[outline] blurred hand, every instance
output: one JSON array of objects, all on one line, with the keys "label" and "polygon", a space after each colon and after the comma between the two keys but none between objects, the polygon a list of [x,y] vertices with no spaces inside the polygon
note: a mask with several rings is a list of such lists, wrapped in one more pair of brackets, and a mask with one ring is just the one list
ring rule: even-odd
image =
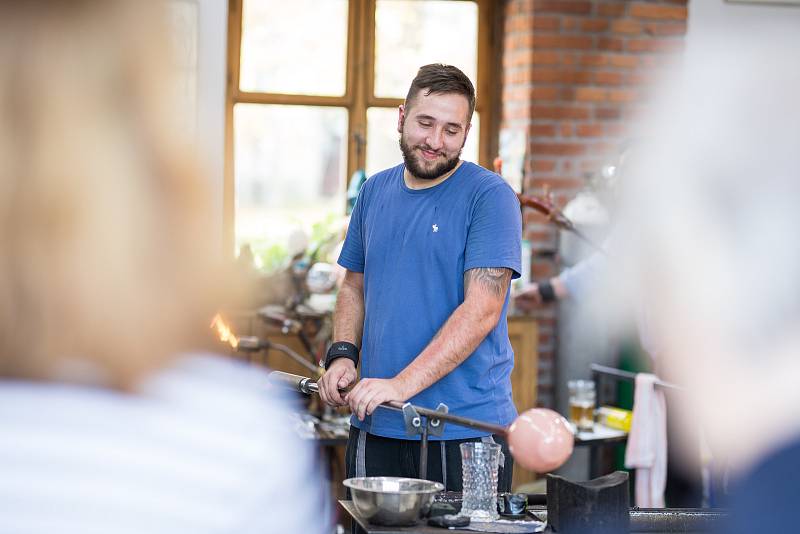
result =
[{"label": "blurred hand", "polygon": [[318,381],[319,397],[326,403],[332,406],[345,406],[347,402],[339,390],[346,388],[356,381],[357,374],[354,362],[348,358],[342,357],[333,361],[328,369]]},{"label": "blurred hand", "polygon": [[379,404],[389,401],[395,401],[404,402],[406,399],[400,390],[399,386],[394,379],[364,379],[359,382],[350,392],[346,394],[345,398],[350,407],[352,412],[362,421],[366,415],[371,415]]},{"label": "blurred hand", "polygon": [[513,294],[514,298],[514,303],[517,308],[523,311],[530,311],[543,304],[538,285],[537,283],[528,283]]}]

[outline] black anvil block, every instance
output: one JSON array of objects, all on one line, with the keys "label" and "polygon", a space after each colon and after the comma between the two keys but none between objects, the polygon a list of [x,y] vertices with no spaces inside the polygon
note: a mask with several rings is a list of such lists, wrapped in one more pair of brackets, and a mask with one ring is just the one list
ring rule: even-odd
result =
[{"label": "black anvil block", "polygon": [[556,475],[547,475],[547,521],[550,529],[556,532],[567,534],[580,534],[587,533],[596,534],[625,533],[629,531],[630,518],[629,513],[629,505],[628,472],[617,471],[608,475],[588,481],[573,482]]}]

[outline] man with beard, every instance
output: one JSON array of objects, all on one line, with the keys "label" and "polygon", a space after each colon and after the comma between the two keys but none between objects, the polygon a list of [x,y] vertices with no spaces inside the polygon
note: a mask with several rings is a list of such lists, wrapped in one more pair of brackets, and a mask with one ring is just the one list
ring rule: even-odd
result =
[{"label": "man with beard", "polygon": [[[472,82],[457,67],[435,64],[421,67],[399,109],[398,128],[404,163],[373,175],[364,185],[354,209],[339,262],[347,271],[335,307],[334,341],[325,362],[326,372],[319,383],[321,399],[334,406],[349,405],[353,413],[346,463],[348,476],[418,476],[419,440],[407,435],[400,413],[376,407],[385,401],[407,401],[432,409],[445,402],[451,413],[501,425],[510,424],[516,416],[511,394],[510,374],[513,367],[513,353],[508,338],[506,318],[510,279],[519,277],[521,228],[520,206],[512,189],[498,175],[460,158],[476,103]],[[441,438],[430,438],[427,479],[443,481],[447,490],[462,490],[460,442],[498,440],[507,451],[499,482],[500,490],[510,490],[513,463],[502,438],[479,430],[448,424]],[[356,382],[360,346],[361,379],[348,393],[341,392]]]}]

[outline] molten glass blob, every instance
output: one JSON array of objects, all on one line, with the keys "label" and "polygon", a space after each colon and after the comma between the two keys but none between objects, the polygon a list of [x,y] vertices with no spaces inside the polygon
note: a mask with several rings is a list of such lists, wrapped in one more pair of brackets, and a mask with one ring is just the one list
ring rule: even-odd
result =
[{"label": "molten glass blob", "polygon": [[508,429],[508,441],[510,450],[515,461],[524,468],[540,473],[549,472],[559,467],[568,459],[572,452],[574,444],[574,436],[566,419],[552,410],[541,408],[533,408],[521,414]]}]

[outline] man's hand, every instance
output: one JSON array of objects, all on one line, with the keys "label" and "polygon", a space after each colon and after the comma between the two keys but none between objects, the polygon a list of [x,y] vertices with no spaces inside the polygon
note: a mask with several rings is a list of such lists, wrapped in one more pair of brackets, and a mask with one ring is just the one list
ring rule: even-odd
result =
[{"label": "man's hand", "polygon": [[346,388],[356,380],[357,374],[353,361],[348,358],[342,357],[333,361],[330,366],[317,383],[320,397],[323,401],[332,406],[343,406],[348,403],[341,394],[339,390]]},{"label": "man's hand", "polygon": [[[562,282],[561,278],[557,276],[550,279],[544,282],[527,284],[517,291],[514,291],[513,296],[517,308],[523,311],[529,311],[541,305],[565,299],[570,296],[566,285]],[[550,296],[548,301],[548,293]]]},{"label": "man's hand", "polygon": [[401,391],[396,379],[364,379],[359,382],[350,392],[346,394],[345,398],[350,407],[352,412],[362,421],[366,415],[371,415],[379,404],[389,401],[397,401],[402,402],[407,400]]},{"label": "man's hand", "polygon": [[513,295],[515,304],[517,308],[523,311],[530,311],[542,304],[542,300],[538,285],[537,283],[530,283],[525,285],[518,291],[514,291]]}]

